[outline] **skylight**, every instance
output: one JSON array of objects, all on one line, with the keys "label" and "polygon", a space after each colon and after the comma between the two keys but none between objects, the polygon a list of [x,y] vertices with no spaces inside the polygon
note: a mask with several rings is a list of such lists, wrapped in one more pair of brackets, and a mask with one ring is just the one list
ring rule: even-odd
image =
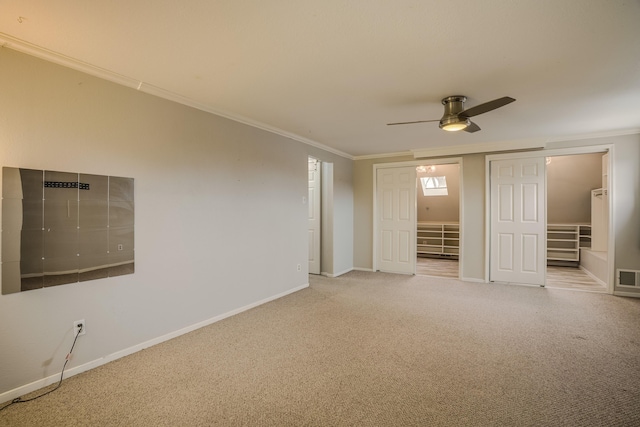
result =
[{"label": "skylight", "polygon": [[446,176],[428,176],[426,177],[420,177],[420,181],[422,186],[424,196],[444,196],[448,195],[446,180]]}]

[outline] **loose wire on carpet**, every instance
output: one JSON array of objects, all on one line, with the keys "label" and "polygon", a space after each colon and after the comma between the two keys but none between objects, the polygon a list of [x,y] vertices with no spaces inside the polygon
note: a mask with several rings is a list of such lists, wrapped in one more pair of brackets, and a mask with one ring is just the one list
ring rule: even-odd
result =
[{"label": "loose wire on carpet", "polygon": [[24,399],[22,397],[18,397],[14,399],[8,404],[0,408],[0,412],[1,411],[15,404],[20,403],[24,403],[32,401],[47,395],[57,390],[61,386],[63,379],[64,372],[67,364],[70,359],[78,337],[82,331],[84,325],[80,325],[73,342],[70,350],[65,359],[61,374],[60,379],[56,387],[50,390],[32,398]]}]

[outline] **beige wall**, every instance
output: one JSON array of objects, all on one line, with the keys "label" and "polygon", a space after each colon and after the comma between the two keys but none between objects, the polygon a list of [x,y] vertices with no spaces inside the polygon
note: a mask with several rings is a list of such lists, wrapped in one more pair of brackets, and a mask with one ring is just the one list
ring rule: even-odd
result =
[{"label": "beige wall", "polygon": [[591,223],[591,190],[602,187],[602,153],[590,153],[586,154],[549,157],[550,162],[547,166],[547,223],[552,224],[570,224]]},{"label": "beige wall", "polygon": [[308,195],[307,163],[309,154],[333,165],[332,191],[333,247],[326,250],[336,270],[350,269],[353,264],[353,220],[352,161],[326,151],[280,136],[111,83],[7,49],[0,47],[0,160],[3,166],[131,177],[135,179],[135,274],[0,296],[0,397],[11,398],[27,384],[58,376],[72,339],[73,320],[86,319],[87,333],[79,341],[66,373],[71,374],[80,366],[91,366],[122,355],[180,331],[302,287],[308,283],[308,210],[302,199]]},{"label": "beige wall", "polygon": [[354,162],[353,173],[354,209],[354,221],[353,225],[354,239],[354,251],[353,260],[355,268],[366,270],[371,270],[373,267],[372,259],[373,249],[373,164],[409,161],[414,161],[413,157],[409,156],[395,157],[357,160]]},{"label": "beige wall", "polygon": [[[443,222],[459,222],[459,179],[459,164],[448,164],[446,165],[434,165],[436,171],[432,172],[417,172],[417,220],[420,222],[428,221]],[[445,176],[447,184],[448,195],[444,196],[424,196],[420,182],[420,178],[427,176]],[[425,167],[429,164],[425,162]]]},{"label": "beige wall", "polygon": [[460,250],[461,278],[467,280],[483,281],[485,277],[485,209],[485,156],[481,154],[463,155],[462,170],[463,187],[462,206],[462,219],[461,223],[462,241]]}]

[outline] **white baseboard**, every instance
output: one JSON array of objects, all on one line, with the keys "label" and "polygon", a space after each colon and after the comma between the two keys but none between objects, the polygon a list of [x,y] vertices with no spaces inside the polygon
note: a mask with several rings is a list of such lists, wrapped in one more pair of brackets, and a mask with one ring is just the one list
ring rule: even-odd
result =
[{"label": "white baseboard", "polygon": [[476,278],[460,277],[459,280],[462,281],[466,282],[483,283],[488,283],[483,279]]},{"label": "white baseboard", "polygon": [[355,267],[351,270],[358,271],[373,272],[375,271],[371,268],[365,268]]},{"label": "white baseboard", "polygon": [[607,284],[590,271],[586,269],[583,265],[579,265],[579,269],[581,270],[591,278],[602,286],[607,287]]},{"label": "white baseboard", "polygon": [[615,296],[632,297],[636,298],[640,298],[640,293],[632,292],[618,291],[614,291],[613,294]]},{"label": "white baseboard", "polygon": [[[92,369],[118,359],[193,331],[256,307],[309,287],[308,283],[297,287],[217,316],[197,323],[178,330],[100,358],[65,370],[64,375],[64,379]],[[60,379],[61,371],[57,373],[33,382],[5,392],[0,394],[0,403],[9,401],[42,388],[58,382]]]},{"label": "white baseboard", "polygon": [[342,275],[354,270],[353,268],[350,268],[346,270],[341,272],[330,274],[332,273],[322,272],[321,275],[331,278],[334,278]]}]

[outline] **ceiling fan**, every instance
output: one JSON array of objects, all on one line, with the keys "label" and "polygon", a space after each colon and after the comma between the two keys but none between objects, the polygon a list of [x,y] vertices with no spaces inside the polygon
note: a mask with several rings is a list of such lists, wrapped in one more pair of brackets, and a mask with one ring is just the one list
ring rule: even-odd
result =
[{"label": "ceiling fan", "polygon": [[478,131],[482,129],[476,124],[472,122],[469,118],[475,116],[494,110],[515,101],[515,99],[510,97],[504,97],[483,103],[465,110],[463,105],[467,99],[466,96],[458,95],[442,98],[442,103],[444,106],[444,114],[441,119],[391,123],[387,125],[399,125],[432,122],[439,122],[439,127],[444,130],[449,131],[456,131],[463,130],[470,133]]}]

